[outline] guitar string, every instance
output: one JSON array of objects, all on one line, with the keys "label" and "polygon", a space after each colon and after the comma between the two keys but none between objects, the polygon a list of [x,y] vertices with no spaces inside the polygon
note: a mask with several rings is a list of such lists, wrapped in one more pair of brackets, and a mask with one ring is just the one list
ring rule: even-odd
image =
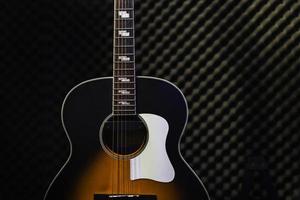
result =
[{"label": "guitar string", "polygon": [[[127,170],[126,170],[128,175],[129,175],[127,178],[128,178],[128,193],[130,193],[129,188],[130,183],[130,160],[128,160],[130,159],[126,160],[126,164]],[[128,22],[130,19],[130,10],[128,10],[129,16],[128,18],[127,25],[129,29],[128,28],[129,32],[129,36],[132,37],[132,35],[130,33],[130,23],[128,23]],[[125,0],[126,4],[127,6],[128,4],[128,8],[131,8],[130,1],[132,0],[129,0],[129,2],[126,0]],[[127,138],[125,138],[125,144],[127,148]],[[126,52],[129,53],[127,52],[128,50],[126,47]],[[126,44],[127,46],[127,42],[128,42],[127,40]],[[125,128],[126,130],[126,126],[125,124]],[[134,61],[134,60],[135,59],[131,60]],[[128,68],[128,66],[125,67]],[[131,73],[128,74],[131,75]],[[131,81],[132,80],[128,81],[131,82]],[[130,101],[129,101],[129,102],[133,103]],[[129,71],[130,73],[130,68]],[[132,133],[127,133],[130,134]],[[128,40],[130,40],[129,38]],[[131,85],[130,83],[129,85]],[[128,123],[130,123],[129,121]],[[131,106],[130,107],[131,109]],[[127,122],[126,123],[127,125]],[[126,135],[127,137],[127,134]]]},{"label": "guitar string", "polygon": [[[124,144],[124,154],[127,155],[127,127],[126,128],[127,124],[127,114],[126,112],[128,111],[125,111],[125,122],[124,127],[125,131]],[[125,188],[125,193],[127,193],[126,189],[127,185],[128,184],[126,184],[128,180],[127,181],[127,176],[126,176],[128,173],[127,168],[126,170],[127,164],[127,158],[125,158],[124,161],[124,172]],[[127,38],[124,46],[124,48],[127,56],[127,53],[128,55],[126,44],[127,46]],[[125,66],[125,71],[124,69],[125,74],[126,79],[127,77],[126,78],[127,74],[127,64]],[[125,0],[125,6],[127,9],[127,0]],[[126,28],[128,28],[127,25],[128,25],[126,20]],[[126,102],[128,100],[127,96],[126,98]],[[127,109],[126,107],[125,110]]]},{"label": "guitar string", "polygon": [[[117,110],[118,121],[117,119],[118,127],[118,144],[117,148],[118,160],[118,186],[119,184],[118,194],[121,194],[122,186],[122,174],[121,165],[122,165],[120,153],[121,152],[120,147],[122,144],[122,118],[121,114],[122,114],[122,109],[119,109],[121,107],[118,104],[121,100],[122,96],[120,96],[119,95],[117,105],[118,112]],[[118,75],[119,75],[116,79],[116,80],[118,83],[118,88],[121,88],[122,90],[122,85],[119,81],[119,76],[123,75],[120,73],[119,69],[122,68],[123,63],[121,62],[118,67]],[[118,0],[119,2],[119,9],[123,7],[123,3],[122,0]],[[120,23],[118,27],[119,28],[122,28],[122,19],[117,21]],[[122,46],[123,39],[121,39],[121,44]],[[119,60],[119,54],[116,59]],[[121,52],[122,54],[123,50],[121,47]],[[119,34],[119,29],[118,29],[117,34]],[[121,112],[119,111],[121,110]]]},{"label": "guitar string", "polygon": [[[120,161],[121,158],[120,153],[120,148],[122,140],[122,132],[121,128],[122,128],[121,120],[122,110],[122,106],[118,106],[118,111],[119,109],[118,115],[119,121],[118,119],[119,127],[119,139],[118,152],[119,174],[119,194],[121,194],[122,180],[122,175],[121,165],[122,163]],[[122,30],[123,26],[123,20],[121,16],[120,21],[120,25],[118,31],[118,37],[119,35],[119,31]],[[120,55],[122,55],[123,51],[122,44],[123,46],[123,39],[121,34],[120,33],[121,41],[121,50]],[[122,59],[119,58],[119,54],[117,57],[118,60],[120,60],[120,64],[119,69],[121,69],[123,65],[123,63]],[[122,0],[118,0],[120,1],[120,8],[122,11],[123,6],[123,2]],[[119,82],[119,78],[118,76],[117,80],[121,89],[123,89],[123,85]],[[119,71],[120,77],[122,77],[122,71]],[[119,97],[119,101],[120,101],[122,97]]]},{"label": "guitar string", "polygon": [[[120,147],[121,159],[120,157],[121,168],[120,166],[121,174],[120,178],[121,180],[121,189],[120,193],[122,194],[124,190],[124,172],[123,167],[124,169],[123,156],[123,142],[124,138],[123,121],[124,109],[125,105],[123,104],[123,100],[121,100],[121,108],[120,123],[121,129],[120,134],[121,138]],[[122,55],[121,53],[122,58],[120,60],[124,59],[123,60],[121,64],[121,69],[122,78],[124,78],[124,72],[123,70],[125,62],[125,50],[123,46],[125,42],[126,39],[122,37]],[[123,17],[121,17],[122,20],[121,27],[122,25],[121,30],[123,31],[125,23],[124,25],[124,22]],[[124,0],[121,0],[121,7],[122,9],[125,7],[124,2]],[[123,83],[122,80],[124,79],[121,79],[120,84],[123,87],[121,88],[125,88]]]},{"label": "guitar string", "polygon": [[[115,147],[116,149],[113,151],[115,152],[117,151],[118,143],[118,123],[117,112],[115,112],[115,116],[116,126],[115,135],[116,133],[115,138],[117,139],[116,142],[117,143]],[[116,171],[113,172],[116,173],[116,190],[115,194],[119,193],[118,192],[118,159],[114,158],[113,159],[115,160],[116,166]],[[118,71],[117,72],[118,64],[116,61],[116,55],[114,55],[114,60],[116,64],[116,74],[117,74],[114,78],[114,80],[116,83],[116,88],[118,88],[118,84],[116,81],[116,77],[118,76]],[[117,7],[115,8],[118,9],[119,7],[119,2],[120,1],[116,0]],[[115,27],[118,28],[119,24],[118,25],[118,21],[116,21],[117,26]],[[115,33],[116,35],[117,30],[116,28]],[[116,97],[117,101],[118,101],[118,96]],[[116,110],[116,106],[113,108]],[[115,104],[116,105],[116,102],[114,102]]]},{"label": "guitar string", "polygon": [[[133,8],[132,12],[133,26],[133,33],[134,37],[133,42],[134,47],[133,52],[135,57],[135,48],[136,50],[135,43],[135,0],[132,0]],[[136,107],[137,99],[137,92],[136,81],[137,83],[136,76],[136,63],[134,63],[134,75],[135,75],[134,79],[136,80],[134,80],[135,84],[134,82],[135,92],[135,113],[138,117],[137,110],[137,105]],[[134,190],[134,182],[132,182],[132,186]]]},{"label": "guitar string", "polygon": [[[124,174],[129,175],[129,176],[126,176],[126,183],[128,183],[127,186],[127,193],[129,194],[130,191],[129,191],[128,187],[130,183],[130,173],[128,166],[130,165],[130,163],[129,159],[126,159],[125,166],[126,173]],[[127,120],[126,115],[125,120],[125,129],[126,133],[125,138],[125,153],[127,156],[127,151],[128,149],[127,144],[128,146],[127,141],[127,123],[129,123],[130,123],[130,119],[129,118],[129,122]],[[126,53],[130,54],[129,53],[127,47],[127,43],[129,39],[126,42],[125,47],[124,45]],[[125,0],[126,7],[130,8],[130,5],[129,5],[127,0]],[[126,26],[129,26],[126,28],[130,28],[128,21],[126,21]],[[126,70],[125,69],[127,75],[127,72],[130,75],[127,71],[128,65],[125,66]],[[130,29],[127,29],[129,30],[129,35],[131,38]],[[129,82],[131,86],[131,81],[129,77]],[[129,100],[130,104],[128,105],[131,105],[131,100],[130,102]],[[130,19],[130,18],[131,17],[127,18]],[[125,98],[128,99],[130,98]],[[134,61],[133,59],[132,61]],[[130,70],[128,71],[130,72]],[[128,134],[130,134],[129,132]],[[131,106],[130,107],[131,109]]]},{"label": "guitar string", "polygon": [[[125,112],[125,124],[124,128],[125,130],[124,145],[124,150],[125,155],[127,155],[127,151],[126,150],[127,146],[126,142],[127,138],[127,127],[126,129],[127,121],[127,117]],[[127,193],[126,188],[127,179],[125,178],[127,178],[126,175],[128,171],[126,170],[127,164],[127,159],[128,158],[124,159],[124,169],[125,173],[124,171],[125,187],[125,193]],[[126,42],[124,46],[126,54],[128,54],[126,46],[127,44],[127,39]],[[125,7],[127,7],[127,1],[125,0]],[[127,71],[126,70],[128,69],[124,70],[125,74],[127,74]],[[128,65],[125,65],[125,69],[127,66]],[[125,76],[127,79],[126,75]],[[126,100],[127,102],[127,97]],[[127,24],[126,25],[127,27]]]},{"label": "guitar string", "polygon": [[[127,169],[127,172],[129,176],[127,177],[128,179],[128,193],[130,193],[129,187],[130,185],[130,171],[131,170]],[[130,162],[128,158],[126,165],[128,169],[128,165],[130,169]],[[127,5],[128,4],[129,4],[128,7],[129,8],[131,8],[130,4],[131,3],[125,0]],[[130,29],[129,30],[129,36],[131,37],[130,33]],[[126,145],[127,147],[127,139],[125,143]],[[129,18],[127,19],[130,19],[130,15],[129,13]],[[130,125],[129,123],[131,122],[128,122],[128,125]],[[130,13],[130,9],[128,12]],[[126,51],[128,50],[126,47]],[[128,24],[129,29],[130,28],[129,26]],[[130,134],[132,133],[127,133]]]},{"label": "guitar string", "polygon": [[[120,165],[121,163],[120,169],[121,173],[120,174],[120,192],[122,195],[123,187],[123,173],[122,169],[123,169],[122,155],[123,147],[122,149],[123,141],[123,135],[122,128],[123,116],[122,118],[124,107],[124,105],[125,104],[121,103],[120,126],[120,141],[120,151],[119,151],[121,155],[120,158]],[[124,49],[123,47],[124,39],[122,35],[122,51],[121,56],[123,57],[119,60],[121,60],[121,76],[123,79],[124,75],[123,69],[124,61]],[[121,16],[121,31],[123,30],[124,26],[123,18]],[[125,1],[121,0],[121,9],[125,8],[124,7],[124,2]],[[124,84],[122,84],[122,78],[120,82],[121,88],[124,88]],[[121,101],[122,103],[122,100]]]},{"label": "guitar string", "polygon": [[[118,170],[118,189],[117,193],[120,194],[120,164],[119,147],[120,143],[119,139],[120,135],[120,130],[118,129],[120,129],[119,125],[120,121],[119,111],[117,111],[118,115],[117,113],[117,124],[118,128],[117,137],[118,142],[117,147],[117,154]],[[122,20],[118,20],[118,24],[119,22],[118,28],[122,26],[119,25],[122,25],[122,21],[120,24],[120,21]],[[123,7],[122,6],[122,3],[121,5],[119,1],[119,8]],[[122,63],[123,62],[119,63],[118,69],[122,64]],[[119,85],[121,84],[117,83],[118,87],[119,87]],[[117,33],[119,33],[118,30]],[[116,56],[117,58],[119,57],[117,56]],[[122,44],[122,39],[121,42]],[[119,98],[118,99],[119,101]]]},{"label": "guitar string", "polygon": [[[119,190],[119,159],[117,156],[116,161],[116,166],[117,164],[116,172],[117,170],[116,179],[116,188],[117,186],[116,194],[118,194]],[[118,116],[118,112],[116,112],[116,124],[117,128],[116,133],[117,142],[116,149],[115,153],[116,152],[118,151],[119,143],[119,135],[118,131],[119,133],[118,120],[119,120]],[[118,69],[117,72],[117,76],[115,78],[116,83],[117,82],[116,86],[118,89],[119,85],[117,81],[116,80],[116,79],[119,74]],[[117,9],[121,8],[120,7],[120,2],[119,0],[115,0],[117,1],[117,6],[118,4]],[[117,22],[117,28],[119,28],[120,24],[119,20],[115,21]],[[117,61],[116,58],[117,57],[116,54],[114,58],[115,60],[116,61]],[[117,63],[117,70],[120,64]],[[119,96],[117,96],[117,101],[119,100]],[[116,32],[117,33],[118,33],[117,29]],[[117,109],[117,107],[114,108]]]},{"label": "guitar string", "polygon": [[[133,23],[132,22],[132,26],[133,42],[132,40],[133,48],[133,53],[134,59],[135,61],[135,0],[131,0],[132,6],[132,16],[129,18],[131,18]],[[138,116],[136,108],[137,108],[136,103],[137,96],[136,77],[136,64],[134,61],[133,65],[134,82],[135,94],[134,99],[135,97],[134,103],[135,107],[134,108],[134,112],[136,115],[138,120]],[[135,182],[133,180],[131,184],[132,191],[135,191]],[[137,183],[139,189],[139,184],[137,181]],[[135,192],[139,193],[139,191],[137,191]]]},{"label": "guitar string", "polygon": [[[127,163],[127,171],[128,177],[127,175],[128,181],[128,191],[129,195],[131,193],[130,188],[130,161],[128,158],[126,165]],[[127,138],[126,141],[126,146],[129,145],[128,142]],[[130,126],[130,118],[128,123],[127,121],[129,128]],[[128,11],[129,15],[128,19],[130,19],[130,11]],[[129,77],[131,74],[131,73],[128,73]],[[129,4],[130,2],[132,0],[129,0]],[[130,7],[130,6],[131,5],[127,6]],[[126,45],[128,45],[127,42]],[[125,49],[128,50],[128,48]],[[130,77],[129,80],[131,80]],[[131,100],[130,102],[132,103]],[[127,133],[130,134],[132,133]],[[126,149],[129,150],[131,149]],[[130,72],[130,70],[128,71]],[[130,99],[129,97],[128,99]],[[130,139],[129,137],[128,139]]]},{"label": "guitar string", "polygon": [[[115,101],[117,97],[117,96],[114,95],[116,90],[115,89],[116,83],[115,85],[116,70],[115,56],[113,56],[113,92],[113,96],[112,107],[113,113],[112,118],[113,122],[112,139],[112,150],[114,153],[115,149]],[[114,51],[113,55],[115,55],[116,49],[115,50],[116,43],[115,45],[116,41],[115,33],[116,31],[116,14],[117,4],[116,0],[112,3],[114,3],[114,18],[113,16],[114,24],[114,32],[113,30],[114,38],[114,42],[113,40],[114,46]],[[111,171],[112,183],[112,194],[114,194],[115,175],[114,171],[115,169],[115,161],[116,160],[112,159],[112,167]]]},{"label": "guitar string", "polygon": [[[113,117],[114,113],[114,105],[115,95],[114,96],[115,89],[114,91],[115,84],[113,79],[112,98],[112,130],[112,135],[111,139],[112,139],[111,148],[113,151],[114,141],[113,139],[114,135],[114,121]],[[115,53],[115,21],[115,12],[114,10],[113,23],[113,56]],[[112,171],[110,168],[111,187],[112,195],[113,193],[113,163],[114,165],[113,161],[111,162],[110,162],[112,167]],[[115,70],[114,57],[113,60],[113,77],[115,77]],[[113,1],[113,8],[115,11],[115,1]],[[103,138],[103,133],[102,135],[102,140]]]},{"label": "guitar string", "polygon": [[[134,13],[132,9],[132,16],[130,16],[130,15],[131,14],[129,10],[129,14],[129,19],[132,19],[132,38],[133,36],[132,42],[134,45],[134,38],[135,40],[134,31],[134,15],[133,15]],[[134,77],[135,76],[135,55],[134,54],[133,56],[134,60],[132,73],[133,73]],[[134,193],[133,190],[133,182],[131,182],[131,179],[129,185],[131,186],[130,190],[131,188],[132,193]],[[133,10],[134,8],[134,0],[130,0],[130,3],[133,5],[130,5]],[[132,51],[134,53],[132,54],[136,53],[134,51],[135,47],[134,46]],[[133,80],[135,83],[135,77],[134,78],[133,76]],[[136,93],[136,92],[134,89],[134,93],[135,95]],[[136,97],[134,94],[134,98],[136,98]],[[135,100],[134,99],[134,104],[135,104]],[[135,108],[135,107],[134,105],[134,110]],[[129,166],[130,168],[130,165]],[[130,177],[129,178],[130,180]]]},{"label": "guitar string", "polygon": [[[123,117],[121,123],[123,129],[122,138],[122,144],[121,148],[122,155],[124,155],[124,147],[123,149],[124,143],[124,137],[126,133],[124,131],[124,120],[125,108],[125,104],[121,107],[123,108],[123,112],[122,113]],[[122,165],[122,177],[123,181],[122,183],[123,189],[122,193],[126,193],[124,191],[124,165],[123,156],[122,157],[122,161],[121,159]],[[122,68],[123,78],[125,77],[123,67],[124,69],[124,67],[126,60],[124,59],[125,60],[122,64]],[[125,47],[122,47],[123,51],[122,56],[126,56]],[[122,30],[126,27],[124,21],[122,20],[123,21],[122,24]],[[123,5],[122,8],[125,8],[126,7],[126,3],[123,1],[122,0]],[[124,39],[123,44],[124,46],[126,38]],[[125,88],[125,84],[123,84],[123,88]]]},{"label": "guitar string", "polygon": [[[126,104],[124,103],[125,101],[126,100],[122,100],[124,104],[123,105],[122,107],[123,107],[123,125],[122,146],[121,145],[122,150],[122,154],[124,157],[124,143],[126,132],[125,128],[126,118],[125,108]],[[125,187],[124,170],[125,172],[124,168],[125,160],[123,156],[122,159],[122,168],[123,172],[122,174],[123,184],[122,182],[123,188],[123,192],[125,195]],[[125,56],[127,56],[125,47],[126,46],[124,45],[123,49],[123,53],[124,59],[125,60],[123,66],[122,74],[122,78],[124,78],[125,77],[124,72],[125,74],[124,70],[126,66],[125,62],[126,62]],[[126,0],[123,0],[122,3],[123,3],[123,7],[121,8],[126,8]],[[126,23],[124,19],[124,26],[122,29],[123,32],[123,28],[126,30]],[[124,37],[124,44],[125,44],[126,44],[126,37]],[[124,82],[123,86],[125,89],[126,82]]]},{"label": "guitar string", "polygon": [[[114,106],[114,114],[113,119],[115,127],[114,126],[113,136],[114,144],[113,149],[113,153],[116,152],[116,148],[118,141],[115,141],[117,135],[117,129],[116,106],[116,101],[118,101],[118,96],[115,96],[115,101],[113,102]],[[113,184],[115,188],[115,192],[112,193],[115,194],[116,194],[118,189],[117,186],[118,182],[117,180],[118,178],[116,172],[118,170],[118,166],[115,158],[113,157],[112,159],[115,166],[115,169],[113,169],[114,178],[113,181],[114,182]],[[113,78],[115,88],[115,92],[118,87],[116,81],[115,82],[118,73],[117,70],[117,65],[118,65],[116,61],[116,51],[115,49],[115,53],[113,57],[115,68],[115,75]],[[114,35],[115,39],[115,41],[117,41],[116,34],[117,29],[118,25],[117,22],[117,18],[118,17],[114,16],[115,17],[114,21],[115,25]],[[115,0],[115,8],[114,13],[117,12],[118,6],[119,8],[118,0]]]},{"label": "guitar string", "polygon": [[[124,193],[127,194],[126,187],[127,183],[126,176],[126,167],[127,161],[126,154],[127,156],[126,149],[127,145],[126,142],[127,132],[126,128],[127,120],[127,104],[125,104],[124,109],[124,131],[123,152],[124,150],[123,155],[125,155],[125,157],[123,159],[123,171],[124,189]],[[124,69],[123,69],[125,76],[126,79],[127,77],[127,63],[124,63]],[[128,53],[126,47],[127,43],[127,39],[125,39],[124,50],[126,57]],[[125,0],[124,4],[125,6],[126,9],[127,7],[127,1]],[[126,30],[127,26],[127,22],[126,20],[124,25]],[[125,80],[124,84],[126,87],[127,89],[127,85]],[[125,102],[127,102],[127,96],[124,101]],[[124,18],[125,20],[127,19],[125,18]]]}]

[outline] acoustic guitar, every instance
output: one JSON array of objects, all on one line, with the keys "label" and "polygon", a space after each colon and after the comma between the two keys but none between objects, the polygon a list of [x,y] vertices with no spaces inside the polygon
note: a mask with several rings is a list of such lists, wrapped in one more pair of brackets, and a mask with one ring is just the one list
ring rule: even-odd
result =
[{"label": "acoustic guitar", "polygon": [[162,79],[150,77],[136,76],[135,65],[134,0],[114,0],[114,20],[113,77],[99,78],[83,82],[72,89],[67,95],[63,103],[61,114],[62,121],[70,146],[70,154],[66,162],[51,183],[45,195],[43,200],[209,200],[209,195],[201,181],[183,159],[179,149],[179,144],[188,119],[188,109],[186,100],[183,94],[174,84]]}]

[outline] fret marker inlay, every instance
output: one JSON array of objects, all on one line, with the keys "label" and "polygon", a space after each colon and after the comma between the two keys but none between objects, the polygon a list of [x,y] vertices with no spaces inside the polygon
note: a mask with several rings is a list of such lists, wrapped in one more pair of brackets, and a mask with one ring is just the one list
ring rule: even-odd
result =
[{"label": "fret marker inlay", "polygon": [[118,104],[125,106],[130,105],[130,103],[126,101],[121,101],[117,103],[120,103]]},{"label": "fret marker inlay", "polygon": [[118,78],[119,81],[124,82],[130,82],[130,79],[126,78]]},{"label": "fret marker inlay", "polygon": [[126,56],[120,56],[118,57],[120,61],[130,61],[130,57]]},{"label": "fret marker inlay", "polygon": [[130,93],[130,91],[126,90],[119,90],[118,93],[124,95],[129,95]]},{"label": "fret marker inlay", "polygon": [[122,18],[130,18],[130,14],[126,11],[119,11],[119,16]]},{"label": "fret marker inlay", "polygon": [[130,32],[129,32],[125,30],[122,30],[118,31],[118,32],[121,37],[130,37]]}]

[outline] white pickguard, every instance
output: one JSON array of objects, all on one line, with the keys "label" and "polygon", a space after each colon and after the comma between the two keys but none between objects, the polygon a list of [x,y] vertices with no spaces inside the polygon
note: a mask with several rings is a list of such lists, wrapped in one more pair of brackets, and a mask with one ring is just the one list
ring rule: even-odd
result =
[{"label": "white pickguard", "polygon": [[148,132],[149,136],[147,145],[141,154],[130,161],[130,172],[131,180],[148,179],[156,181],[165,183],[173,181],[175,176],[175,172],[167,154],[166,147],[166,141],[169,129],[169,125],[165,119],[157,115],[151,114],[140,114],[140,116],[145,122],[148,128]]}]

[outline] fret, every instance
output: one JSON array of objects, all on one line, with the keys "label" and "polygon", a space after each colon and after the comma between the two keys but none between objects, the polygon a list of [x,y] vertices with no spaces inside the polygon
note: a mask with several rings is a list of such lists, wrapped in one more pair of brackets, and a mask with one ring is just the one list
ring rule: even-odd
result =
[{"label": "fret", "polygon": [[120,110],[121,109],[125,110],[130,109],[135,109],[136,104],[135,101],[126,101],[122,100],[118,101],[115,100],[114,102],[114,106],[113,104],[114,109]]},{"label": "fret", "polygon": [[135,95],[133,94],[124,95],[122,94],[115,94],[112,96],[117,97],[115,96],[123,98],[122,97],[124,97],[124,98],[127,97],[131,97],[135,99]]},{"label": "fret", "polygon": [[135,85],[135,81],[129,82],[118,82],[114,81],[114,83],[115,89],[119,89],[117,88],[122,89],[127,89],[125,88],[129,89],[127,88],[131,89],[134,89]]},{"label": "fret", "polygon": [[116,75],[113,77],[136,77],[133,75]]},{"label": "fret", "polygon": [[[129,103],[134,103],[135,102],[135,98],[131,99],[133,98],[129,99],[122,98],[124,99],[122,99],[116,98],[115,97],[113,101],[118,103],[118,104],[122,104],[123,105]],[[121,102],[126,102],[124,103],[120,103]]]},{"label": "fret", "polygon": [[132,20],[133,22],[134,18],[115,18],[114,21],[118,22],[116,21],[123,22],[124,22]]},{"label": "fret", "polygon": [[134,4],[134,0],[114,0],[115,2],[115,6],[116,4],[118,8],[122,8],[120,7],[125,8],[133,8]]},{"label": "fret", "polygon": [[118,48],[134,48],[134,46],[132,45],[116,45],[113,47]]},{"label": "fret", "polygon": [[133,21],[135,19],[133,18],[128,17],[126,18],[119,18],[117,17],[113,20],[117,22],[118,20],[118,22],[122,22],[131,21],[129,20]]},{"label": "fret", "polygon": [[114,105],[113,107],[114,111],[123,112],[123,113],[129,111],[135,112],[136,110],[136,104],[129,106],[124,106]]},{"label": "fret", "polygon": [[135,68],[134,63],[120,63],[122,64],[115,63],[115,68],[113,69],[120,69],[131,68]]},{"label": "fret", "polygon": [[114,48],[114,52],[116,56],[117,55],[124,53],[123,54],[125,53],[126,54],[136,55],[135,54],[134,48]]},{"label": "fret", "polygon": [[[131,72],[135,69],[133,68],[122,68],[124,69],[120,68],[118,69],[113,69],[118,73],[122,73],[123,71],[127,72],[125,71],[130,72]],[[120,71],[122,72],[117,72]]]},{"label": "fret", "polygon": [[132,115],[136,115],[136,110],[114,110],[114,113],[112,114],[119,116],[125,116]]},{"label": "fret", "polygon": [[128,95],[114,95],[114,101],[121,101],[119,100],[126,101],[134,101],[137,99],[133,96],[135,95],[132,95],[128,97],[126,96]]},{"label": "fret", "polygon": [[114,74],[115,78],[119,77],[124,78],[135,78],[135,71],[133,70],[128,71],[122,70],[114,70]]},{"label": "fret", "polygon": [[[115,94],[114,92],[113,96],[113,100],[116,100],[129,99],[135,100],[135,96],[136,94],[135,93],[129,94]],[[133,90],[135,89],[130,89]]]},{"label": "fret", "polygon": [[[121,112],[125,112],[130,111],[135,112],[135,109],[132,109],[132,106],[131,108],[129,107],[127,108],[115,108],[114,111]],[[115,107],[115,106],[114,105],[114,107]]]},{"label": "fret", "polygon": [[131,99],[129,98],[135,99],[135,94],[125,94],[127,95],[123,94],[113,94],[113,97],[118,98],[122,98],[120,99],[125,98]]},{"label": "fret", "polygon": [[116,64],[114,70],[117,71],[126,71],[130,72],[135,70],[135,68],[133,64],[123,63],[125,64]]},{"label": "fret", "polygon": [[114,37],[117,39],[134,39],[134,37],[126,36],[122,36],[124,37]]},{"label": "fret", "polygon": [[123,62],[125,61],[122,62],[118,61],[114,61],[114,63],[121,64],[123,64],[128,63],[126,64],[131,63],[136,63],[133,61],[129,61]]},{"label": "fret", "polygon": [[132,106],[125,106],[127,107],[123,106],[116,106],[112,107],[115,109],[113,110],[121,113],[123,112],[124,113],[130,111],[135,112],[135,107],[134,109],[135,106],[136,105]]},{"label": "fret", "polygon": [[118,48],[114,48],[115,55],[118,55],[123,53],[130,54],[134,55],[135,51],[134,53],[134,48],[132,47],[116,47]]},{"label": "fret", "polygon": [[126,46],[130,45],[133,46],[134,44],[134,38],[129,38],[123,37],[125,38],[115,38],[115,46]]},{"label": "fret", "polygon": [[117,21],[121,21],[119,22],[129,20],[134,20],[134,18],[123,18],[119,17],[118,19],[118,17],[113,20]]},{"label": "fret", "polygon": [[121,56],[125,55],[128,56],[132,56],[136,54],[125,52],[123,53],[118,53],[120,54],[116,53],[114,54],[117,56]]},{"label": "fret", "polygon": [[123,90],[121,89],[130,90],[134,90],[135,88],[136,87],[130,88],[126,88],[122,87],[118,88],[116,87],[113,89],[118,90]]},{"label": "fret", "polygon": [[135,101],[136,100],[135,95],[113,95],[114,102],[115,101],[119,100],[130,101]]},{"label": "fret", "polygon": [[130,113],[126,111],[125,115],[124,113],[115,112],[114,110],[114,114],[113,112],[114,116],[132,116],[136,115],[136,112],[134,111],[131,113]]},{"label": "fret", "polygon": [[[132,113],[130,112],[135,113],[136,112],[134,108],[117,108],[119,107],[115,108],[114,106],[113,110],[114,108],[114,112],[120,113],[118,114],[124,114],[124,115],[128,113],[128,112]],[[113,113],[115,114],[117,113]]]},{"label": "fret", "polygon": [[114,105],[114,110],[117,111],[121,111],[119,112],[126,111],[135,111],[135,107],[134,109],[135,105],[127,106],[122,106]]},{"label": "fret", "polygon": [[[114,84],[131,84],[135,84],[135,82],[130,82],[126,83],[122,82],[114,82]],[[125,85],[121,85],[123,86]]]},{"label": "fret", "polygon": [[130,95],[122,95],[114,94],[113,97],[114,100],[136,100],[135,95],[134,94]]},{"label": "fret", "polygon": [[117,11],[133,11],[134,13],[134,8],[130,8],[130,7],[127,8],[123,7],[125,8],[119,7],[118,7],[114,9],[115,13]]},{"label": "fret", "polygon": [[131,96],[127,95],[120,96],[122,95],[118,96],[113,96],[113,105],[115,105],[118,103],[116,102],[123,101],[128,101],[132,102],[132,105],[135,105],[135,101],[136,101],[135,95],[129,95]]},{"label": "fret", "polygon": [[134,88],[135,84],[134,80],[133,82],[118,82],[114,81],[114,83],[116,87],[129,88]]},{"label": "fret", "polygon": [[127,27],[123,28],[115,28],[116,31],[123,30],[128,30],[133,31],[135,29],[131,28],[125,28]]},{"label": "fret", "polygon": [[133,30],[134,26],[134,20],[115,20],[115,28],[126,28],[130,29],[131,27]]},{"label": "fret", "polygon": [[114,2],[116,6],[115,8],[119,9],[117,8],[128,9],[126,8],[130,9],[133,9],[134,7],[134,0],[114,0]]},{"label": "fret", "polygon": [[135,78],[134,74],[126,74],[128,75],[122,74],[120,74],[116,75],[115,73],[114,80],[115,81],[130,82],[134,82]]},{"label": "fret", "polygon": [[115,83],[114,87],[115,85],[115,89],[135,89],[135,83],[124,83],[120,84],[116,85]]}]

